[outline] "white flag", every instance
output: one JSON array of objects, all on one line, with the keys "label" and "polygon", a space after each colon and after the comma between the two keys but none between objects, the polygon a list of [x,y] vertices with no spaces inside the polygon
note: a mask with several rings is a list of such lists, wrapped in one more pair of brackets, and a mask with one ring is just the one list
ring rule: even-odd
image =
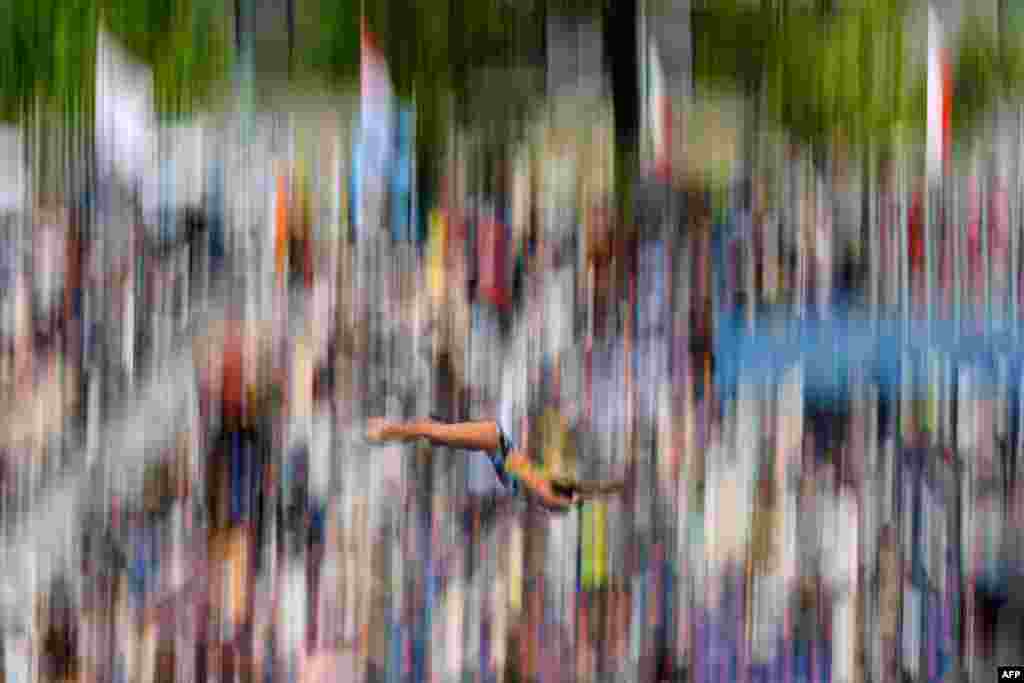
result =
[{"label": "white flag", "polygon": [[143,179],[154,161],[154,124],[155,120],[152,69],[134,60],[106,31],[101,29],[97,37],[96,131],[97,137],[97,154],[102,174],[115,173],[127,182],[134,183]]},{"label": "white flag", "polygon": [[944,129],[944,104],[945,100],[943,70],[943,29],[934,7],[929,6],[928,15],[928,64],[927,87],[927,163],[929,180],[933,181],[941,177],[943,160],[947,151],[944,147],[945,142]]},{"label": "white flag", "polygon": [[393,95],[393,91],[386,59],[374,35],[363,21],[361,43],[361,94],[364,113],[368,108],[389,108]]},{"label": "white flag", "polygon": [[[364,138],[366,159],[370,166],[379,160],[373,157],[386,153],[387,143],[391,138],[391,117],[393,106],[393,90],[386,59],[375,38],[364,23],[362,32],[361,49],[361,120]],[[373,169],[363,167],[363,173],[372,172]]]},{"label": "white flag", "polygon": [[355,195],[352,200],[356,202],[357,231],[362,233],[371,222],[376,222],[382,212],[380,204],[386,185],[384,180],[391,157],[391,144],[394,138],[392,121],[393,101],[393,91],[386,60],[373,35],[368,29],[364,19],[361,41],[361,97],[359,146],[356,157]]},{"label": "white flag", "polygon": [[650,122],[656,158],[662,153],[666,140],[666,132],[664,128],[664,118],[662,114],[662,102],[666,95],[665,79],[659,53],[656,42],[653,38],[649,38],[649,73],[650,85],[649,108]]}]

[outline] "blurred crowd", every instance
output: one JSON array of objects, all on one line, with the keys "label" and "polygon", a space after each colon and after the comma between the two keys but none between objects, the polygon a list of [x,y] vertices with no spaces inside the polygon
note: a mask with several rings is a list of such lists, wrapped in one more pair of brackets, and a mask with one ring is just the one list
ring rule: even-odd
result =
[{"label": "blurred crowd", "polygon": [[[87,502],[77,522],[73,564],[40,587],[29,626],[4,633],[4,668],[9,681],[385,680],[390,681],[737,680],[768,681],[952,680],[970,663],[996,656],[991,635],[1021,566],[1018,516],[1024,499],[1016,471],[1021,434],[1018,357],[993,345],[987,353],[872,351],[871,363],[837,362],[840,352],[792,353],[787,320],[842,318],[853,323],[905,313],[933,292],[938,319],[973,297],[1013,314],[1016,258],[1005,258],[1011,202],[1000,184],[971,181],[966,226],[943,214],[926,228],[965,238],[925,241],[924,199],[893,170],[860,195],[838,161],[826,174],[788,147],[778,168],[720,187],[694,177],[643,177],[624,196],[614,192],[610,124],[601,120],[587,131],[555,126],[501,155],[453,151],[436,199],[417,197],[407,183],[354,182],[368,171],[346,161],[309,163],[296,154],[269,167],[270,207],[260,217],[262,248],[232,237],[221,190],[150,225],[129,196],[125,211],[48,199],[7,231],[30,236],[5,254],[3,512],[8,527],[23,518],[48,480],[89,455],[90,439],[155,365],[186,346],[195,363],[195,405],[166,448],[150,457],[139,490]],[[585,504],[562,517],[499,501],[486,486],[488,462],[414,444],[370,451],[362,436],[368,416],[468,419],[495,418],[500,405],[540,469],[585,479],[629,477],[628,496]],[[196,312],[218,296],[225,301],[222,317],[195,330]],[[268,298],[242,274],[271,262]],[[108,223],[129,226],[114,243]]]},{"label": "blurred crowd", "polygon": [[[147,369],[186,323],[189,292],[202,286],[196,260],[210,251],[197,245],[208,237],[205,217],[197,210],[181,211],[165,219],[174,224],[173,239],[164,244],[146,234],[140,221],[94,217],[83,204],[47,196],[29,211],[8,216],[4,252],[4,333],[3,374],[5,422],[0,468],[4,489],[4,521],[7,526],[21,519],[40,492],[68,471],[80,471],[91,425],[94,436],[104,415],[116,409]],[[119,242],[115,246],[96,237],[104,232],[100,221],[118,224]]]}]

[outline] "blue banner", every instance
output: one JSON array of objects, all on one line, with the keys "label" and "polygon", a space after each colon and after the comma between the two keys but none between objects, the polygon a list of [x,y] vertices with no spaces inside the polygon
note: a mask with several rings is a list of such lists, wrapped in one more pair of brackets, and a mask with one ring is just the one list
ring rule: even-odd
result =
[{"label": "blue banner", "polygon": [[[1012,373],[1019,372],[1024,363],[1024,351],[1018,341],[1023,330],[1015,332],[993,322],[969,325],[947,320],[905,322],[899,319],[886,319],[874,322],[862,314],[835,311],[833,316],[824,320],[763,317],[752,333],[739,318],[728,317],[717,320],[715,336],[716,386],[728,396],[740,382],[779,382],[783,373],[799,364],[803,365],[806,391],[810,400],[832,400],[845,398],[851,377],[877,384],[883,393],[891,395],[900,390],[905,362],[912,362],[916,388],[925,391],[925,369],[930,355],[936,352],[947,356],[955,366],[969,366],[977,372],[975,379],[981,390],[997,389],[996,361],[1005,358]],[[970,334],[961,333],[967,329],[981,330]]]},{"label": "blue banner", "polygon": [[[415,114],[411,108],[403,108],[396,113],[392,126],[375,127],[368,129],[358,128],[353,141],[352,168],[349,180],[350,196],[349,207],[351,224],[355,235],[363,234],[362,218],[360,209],[366,178],[383,178],[390,205],[390,231],[394,241],[413,241],[419,238],[415,194]],[[382,136],[380,131],[389,131],[388,135]]]}]

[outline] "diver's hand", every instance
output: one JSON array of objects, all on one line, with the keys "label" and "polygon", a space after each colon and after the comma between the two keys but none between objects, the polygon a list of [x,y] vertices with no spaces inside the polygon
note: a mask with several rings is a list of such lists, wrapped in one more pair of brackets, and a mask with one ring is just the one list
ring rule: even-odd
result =
[{"label": "diver's hand", "polygon": [[556,494],[552,496],[545,501],[545,505],[549,511],[559,514],[567,513],[575,508],[579,503],[581,499],[578,493],[574,492],[569,496],[564,496]]},{"label": "diver's hand", "polygon": [[411,442],[423,437],[418,423],[407,423],[391,421],[384,418],[370,418],[367,423],[366,437],[369,442],[378,444],[390,442]]}]

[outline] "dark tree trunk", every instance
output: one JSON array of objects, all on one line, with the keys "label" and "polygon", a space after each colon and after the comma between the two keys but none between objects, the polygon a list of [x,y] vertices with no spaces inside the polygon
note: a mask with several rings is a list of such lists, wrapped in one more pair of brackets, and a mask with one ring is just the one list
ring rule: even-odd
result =
[{"label": "dark tree trunk", "polygon": [[241,53],[242,45],[242,17],[241,0],[235,0],[234,4],[235,14],[234,18],[235,32],[235,45],[237,53]]},{"label": "dark tree trunk", "polygon": [[287,0],[287,7],[286,5],[287,17],[288,49],[288,69],[289,77],[294,76],[294,58],[295,36],[295,15],[294,0]]},{"label": "dark tree trunk", "polygon": [[638,148],[639,106],[640,91],[639,86],[637,33],[638,29],[638,0],[615,0],[606,10],[604,29],[604,47],[610,71],[616,131],[616,141],[621,151],[630,156]]}]

